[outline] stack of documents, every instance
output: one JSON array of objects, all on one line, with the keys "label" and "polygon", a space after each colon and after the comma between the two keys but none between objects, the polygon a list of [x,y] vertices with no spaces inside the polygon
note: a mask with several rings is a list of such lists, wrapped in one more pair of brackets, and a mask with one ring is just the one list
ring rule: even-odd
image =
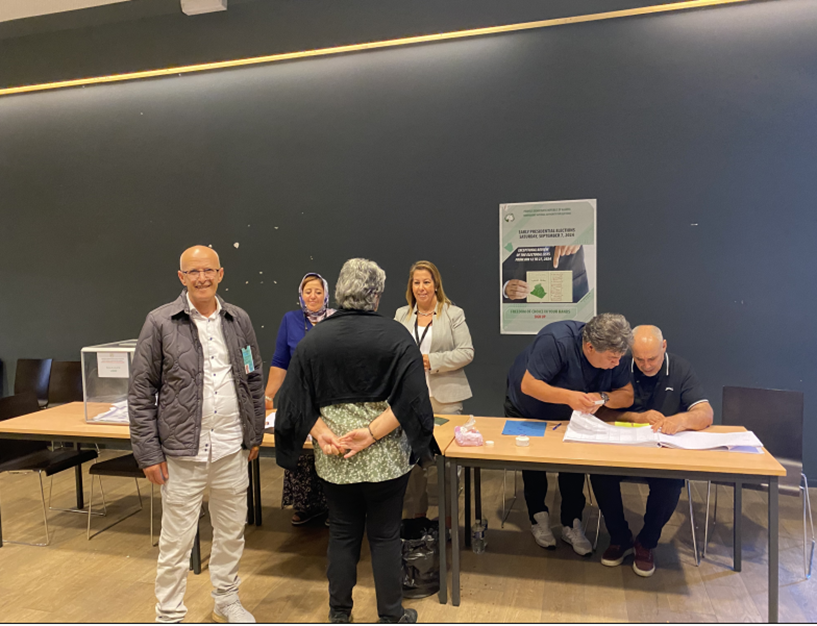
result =
[{"label": "stack of documents", "polygon": [[605,422],[590,414],[574,411],[563,440],[567,442],[600,443],[656,447],[659,446],[691,450],[725,450],[755,453],[762,453],[762,444],[752,431],[729,433],[718,433],[687,431],[672,435],[652,431],[649,427],[634,428],[616,426]]},{"label": "stack of documents", "polygon": [[126,424],[130,423],[129,422],[127,400],[113,403],[112,408],[109,410],[89,419],[92,422]]}]

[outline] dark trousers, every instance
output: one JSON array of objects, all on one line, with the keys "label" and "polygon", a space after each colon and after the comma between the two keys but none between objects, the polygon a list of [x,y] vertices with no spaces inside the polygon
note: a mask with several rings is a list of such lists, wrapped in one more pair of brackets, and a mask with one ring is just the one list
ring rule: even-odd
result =
[{"label": "dark trousers", "polygon": [[[645,478],[650,488],[644,519],[644,524],[637,538],[638,542],[645,548],[652,549],[657,546],[662,530],[672,515],[678,503],[684,483],[683,479]],[[591,475],[591,481],[596,499],[605,521],[606,526],[611,537],[611,545],[628,545],[632,540],[632,534],[624,515],[620,484],[624,477],[607,475]]]},{"label": "dark trousers", "polygon": [[[584,482],[584,474],[568,473],[562,472],[557,475],[562,502],[561,506],[560,519],[562,525],[572,527],[574,518],[581,521],[585,502],[585,497],[583,492]],[[523,470],[522,474],[524,487],[524,495],[531,524],[535,524],[534,514],[544,511],[548,511],[545,501],[548,490],[548,482],[547,473],[543,471]],[[506,417],[529,419],[518,411],[506,394],[504,409]]]},{"label": "dark trousers", "polygon": [[357,567],[365,528],[369,542],[376,593],[378,615],[381,620],[395,623],[403,616],[402,597],[402,567],[400,530],[403,500],[409,478],[409,472],[402,477],[378,483],[357,483],[340,485],[321,480],[329,508],[330,534],[328,553],[327,575],[329,583],[330,609],[350,614],[353,606],[352,592],[356,583]]},{"label": "dark trousers", "polygon": [[[560,522],[564,526],[572,527],[574,518],[581,521],[585,502],[585,497],[583,491],[585,475],[581,474],[559,472],[558,481],[561,498]],[[524,495],[531,523],[535,525],[534,515],[539,512],[549,510],[545,504],[548,488],[548,482],[547,473],[543,471],[522,470],[524,489]]]}]

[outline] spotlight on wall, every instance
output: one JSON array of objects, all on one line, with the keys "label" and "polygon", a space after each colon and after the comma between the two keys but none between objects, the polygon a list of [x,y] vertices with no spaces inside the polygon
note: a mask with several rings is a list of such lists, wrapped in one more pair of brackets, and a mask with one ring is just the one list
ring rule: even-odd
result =
[{"label": "spotlight on wall", "polygon": [[187,15],[196,15],[227,10],[227,0],[180,0],[181,8],[182,12]]}]

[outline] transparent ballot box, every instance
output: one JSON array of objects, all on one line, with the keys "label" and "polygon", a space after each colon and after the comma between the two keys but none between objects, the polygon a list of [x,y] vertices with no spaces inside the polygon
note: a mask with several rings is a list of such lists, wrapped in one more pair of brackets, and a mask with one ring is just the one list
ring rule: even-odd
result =
[{"label": "transparent ballot box", "polygon": [[133,339],[82,348],[81,352],[83,393],[85,414],[85,421],[91,423],[128,423],[127,398],[130,371],[137,340]]}]

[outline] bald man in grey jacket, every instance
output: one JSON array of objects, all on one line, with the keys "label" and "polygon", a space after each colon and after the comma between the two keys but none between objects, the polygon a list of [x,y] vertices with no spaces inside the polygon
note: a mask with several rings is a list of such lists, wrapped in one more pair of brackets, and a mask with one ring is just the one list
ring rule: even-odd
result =
[{"label": "bald man in grey jacket", "polygon": [[163,514],[155,590],[157,622],[180,622],[187,613],[184,601],[189,562],[205,488],[209,488],[209,509],[214,531],[209,567],[215,604],[212,619],[224,623],[255,622],[254,618],[242,605],[238,596],[238,565],[243,552],[248,480],[247,462],[256,458],[263,436],[265,418],[262,363],[253,327],[246,312],[225,302],[215,294],[224,274],[217,253],[208,247],[195,246],[182,253],[178,275],[185,288],[178,299],[151,312],[147,317],[134,353],[128,399],[132,447],[136,460],[151,482],[162,486]]}]

